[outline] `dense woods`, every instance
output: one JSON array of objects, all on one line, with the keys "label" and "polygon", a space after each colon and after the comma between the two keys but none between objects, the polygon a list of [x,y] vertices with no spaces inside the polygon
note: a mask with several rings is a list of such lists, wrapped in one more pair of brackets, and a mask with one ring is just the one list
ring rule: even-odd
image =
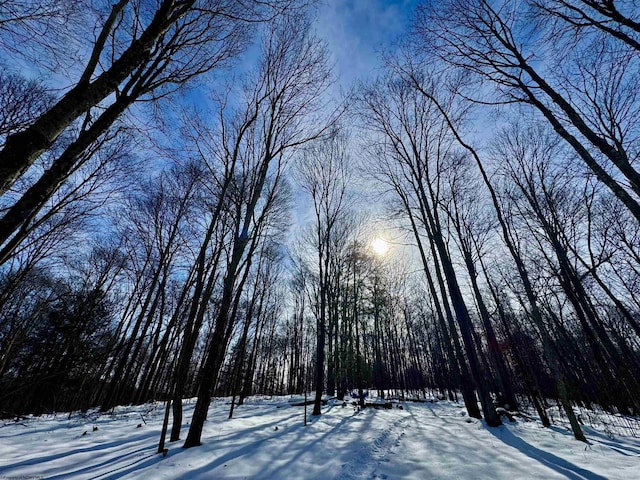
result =
[{"label": "dense woods", "polygon": [[[343,99],[335,95],[331,53],[313,27],[313,2],[206,0],[35,1],[0,0],[0,353],[0,416],[9,417],[165,400],[167,425],[159,442],[185,440],[184,447],[198,446],[212,395],[231,396],[230,416],[249,394],[314,394],[313,415],[320,415],[322,395],[358,398],[364,408],[366,394],[425,397],[428,392],[463,402],[469,415],[497,427],[505,410],[528,410],[549,427],[548,406],[560,404],[577,440],[585,440],[574,405],[627,415],[640,415],[640,187],[639,152],[640,11],[633,2],[570,0],[427,0],[419,3],[412,26],[398,48],[385,53],[379,78],[361,80]],[[183,419],[182,398],[197,397],[193,418]],[[390,251],[372,249],[372,239],[384,238]]]}]

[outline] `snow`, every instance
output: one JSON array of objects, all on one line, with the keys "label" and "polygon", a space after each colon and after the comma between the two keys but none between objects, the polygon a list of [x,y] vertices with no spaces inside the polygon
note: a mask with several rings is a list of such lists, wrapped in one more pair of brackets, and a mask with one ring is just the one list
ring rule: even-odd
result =
[{"label": "snow", "polygon": [[[200,447],[183,450],[181,442],[167,444],[169,451],[166,457],[156,454],[164,410],[163,403],[124,407],[102,415],[96,413],[31,417],[17,422],[6,422],[0,428],[0,478],[93,479],[293,479],[533,479],[640,479],[640,439],[621,435],[614,436],[586,426],[589,445],[574,440],[566,428],[556,426],[544,430],[537,422],[520,422],[490,429],[480,421],[468,418],[462,405],[450,402],[424,403],[400,402],[403,407],[390,410],[368,408],[360,411],[334,400],[330,401],[319,418],[310,417],[311,423],[303,425],[303,407],[291,407],[288,397],[252,397],[247,404],[236,408],[233,419],[228,420],[229,399],[216,399],[212,404]],[[190,418],[195,402],[185,401],[185,420]],[[188,424],[181,434],[186,435]]]}]

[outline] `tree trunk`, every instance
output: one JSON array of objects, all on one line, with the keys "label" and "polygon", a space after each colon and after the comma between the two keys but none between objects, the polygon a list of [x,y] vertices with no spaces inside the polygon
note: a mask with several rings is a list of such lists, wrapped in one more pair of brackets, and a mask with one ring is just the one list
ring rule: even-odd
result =
[{"label": "tree trunk", "polygon": [[[0,154],[0,194],[6,193],[20,176],[28,169],[43,152],[49,148],[64,130],[83,114],[115,92],[119,85],[140,65],[147,61],[156,42],[180,16],[179,12],[186,12],[193,4],[195,0],[186,0],[178,6],[172,0],[164,0],[158,8],[152,20],[140,37],[132,41],[128,47],[112,65],[92,82],[88,79],[79,83],[65,94],[57,103],[39,117],[32,125],[21,131],[8,136]],[[122,0],[114,7],[114,11],[123,9],[128,0]],[[111,30],[113,24],[106,23],[104,29]]]}]

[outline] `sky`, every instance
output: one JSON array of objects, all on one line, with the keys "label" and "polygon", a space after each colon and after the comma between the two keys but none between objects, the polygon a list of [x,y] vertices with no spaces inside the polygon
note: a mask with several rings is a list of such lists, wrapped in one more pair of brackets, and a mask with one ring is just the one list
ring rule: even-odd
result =
[{"label": "sky", "polygon": [[[410,29],[414,9],[420,0],[319,0],[314,27],[318,36],[326,42],[331,55],[337,80],[332,90],[337,101],[342,93],[346,93],[355,82],[374,78],[382,65],[380,54],[383,49],[392,47],[399,37]],[[303,196],[296,200],[296,207],[293,213],[295,224],[304,224],[310,220],[310,199]],[[395,238],[395,234],[390,234],[388,239]],[[382,229],[380,233],[371,232],[375,235],[382,235]],[[372,226],[373,231],[380,226],[379,226]]]},{"label": "sky", "polygon": [[392,46],[394,41],[409,29],[414,10],[419,0],[324,0],[319,7],[316,25],[318,35],[326,41],[333,56],[340,87],[347,89],[355,80],[368,78],[375,74],[380,65],[379,54],[383,48]]}]

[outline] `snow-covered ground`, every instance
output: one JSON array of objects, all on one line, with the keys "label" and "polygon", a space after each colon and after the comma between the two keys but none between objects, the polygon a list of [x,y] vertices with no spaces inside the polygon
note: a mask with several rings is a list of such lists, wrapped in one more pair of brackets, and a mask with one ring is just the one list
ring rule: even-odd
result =
[{"label": "snow-covered ground", "polygon": [[[272,399],[253,398],[245,405],[236,409],[233,420],[228,420],[228,399],[217,399],[212,405],[203,436],[203,446],[186,450],[181,448],[182,442],[167,444],[169,451],[166,457],[155,454],[164,411],[161,404],[117,408],[111,414],[63,415],[27,418],[19,423],[5,422],[0,428],[0,478],[93,479],[221,479],[236,478],[279,479],[510,479],[640,479],[640,439],[620,435],[613,437],[591,428],[585,428],[590,445],[578,442],[563,427],[541,428],[537,422],[521,422],[491,429],[465,415],[463,407],[452,402],[424,403],[402,403],[403,408],[355,411],[352,406],[342,407],[340,402],[330,402],[323,410],[322,416],[303,427],[303,407],[291,407],[286,397]],[[190,418],[194,402],[185,402],[185,420]]]}]

